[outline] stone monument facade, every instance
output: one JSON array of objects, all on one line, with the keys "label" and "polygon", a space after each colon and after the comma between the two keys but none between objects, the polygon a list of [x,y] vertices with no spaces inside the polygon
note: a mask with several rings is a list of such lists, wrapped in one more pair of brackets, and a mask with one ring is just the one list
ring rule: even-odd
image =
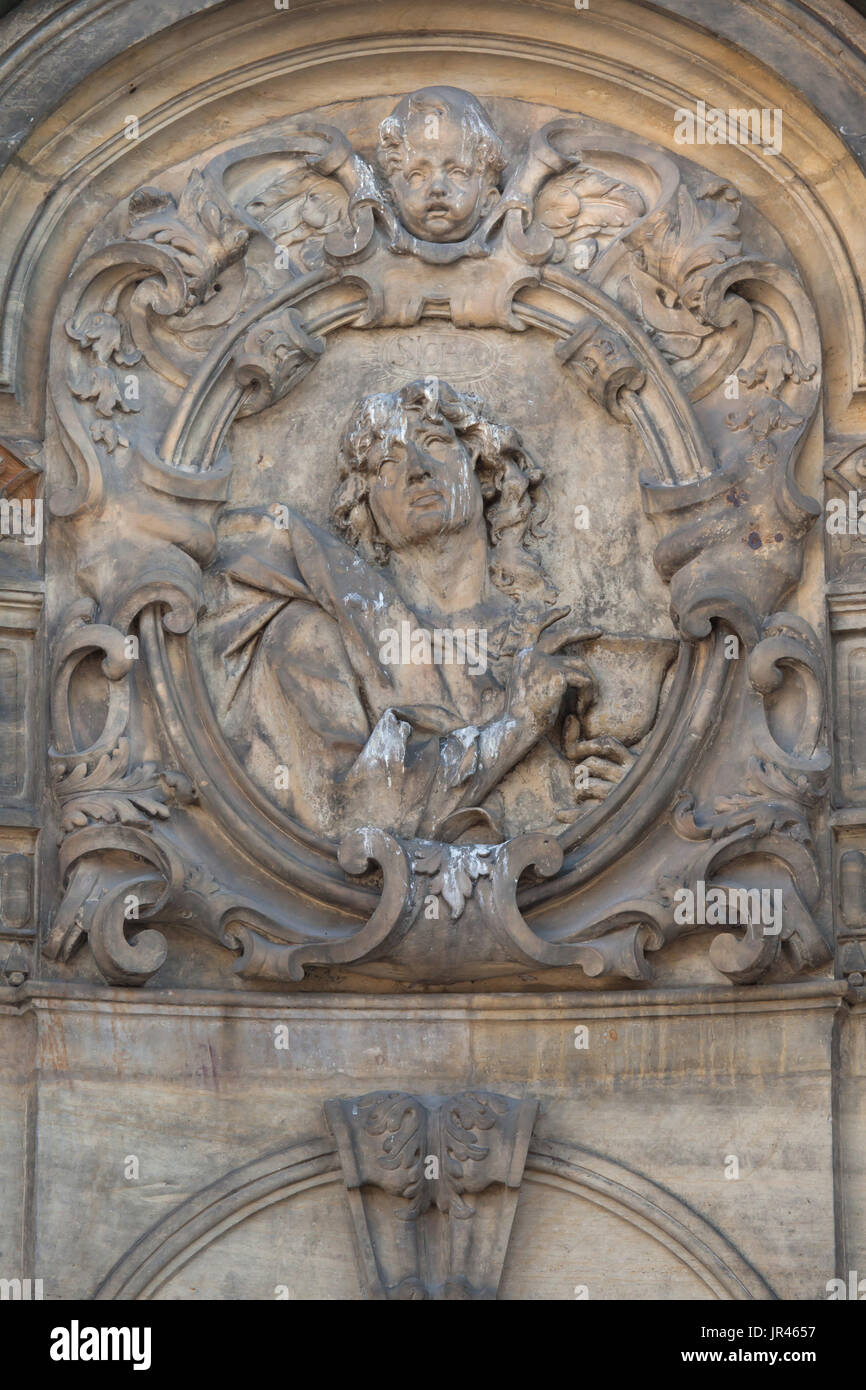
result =
[{"label": "stone monument facade", "polygon": [[866,110],[866,23],[840,0],[746,4],[443,4],[429,29],[401,5],[176,1],[154,14],[119,0],[106,27],[91,0],[22,7],[1,25],[0,499],[0,1057],[0,1276],[43,1280],[46,1297],[98,1299],[821,1299],[866,1262],[864,1011],[866,964],[866,726],[859,710],[866,624],[864,292],[866,157],[855,113]]}]

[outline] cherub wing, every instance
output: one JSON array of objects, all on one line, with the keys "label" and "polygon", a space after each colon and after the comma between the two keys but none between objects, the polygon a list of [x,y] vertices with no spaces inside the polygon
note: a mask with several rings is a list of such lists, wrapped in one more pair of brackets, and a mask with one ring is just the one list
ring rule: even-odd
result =
[{"label": "cherub wing", "polygon": [[614,237],[644,214],[646,210],[643,196],[638,189],[598,169],[581,164],[547,181],[536,197],[535,216],[555,238],[554,261],[566,261],[572,269],[585,270],[591,266],[600,252]]},{"label": "cherub wing", "polygon": [[325,240],[332,234],[338,239],[357,239],[355,211],[362,206],[385,201],[372,168],[336,127],[320,124],[306,131],[293,132],[284,140],[282,150],[260,166],[257,179],[247,183],[240,202],[244,210],[286,254],[287,267],[303,273],[321,262]]},{"label": "cherub wing", "polygon": [[271,182],[264,187],[246,204],[245,211],[264,227],[274,242],[286,249],[291,266],[302,271],[312,268],[321,258],[325,237],[345,221],[349,202],[349,195],[336,178],[322,175],[309,167],[304,158],[298,156]]}]

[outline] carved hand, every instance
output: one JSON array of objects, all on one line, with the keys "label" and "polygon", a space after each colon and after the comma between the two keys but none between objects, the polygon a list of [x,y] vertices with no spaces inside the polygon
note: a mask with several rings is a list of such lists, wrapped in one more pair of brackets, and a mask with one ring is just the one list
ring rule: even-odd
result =
[{"label": "carved hand", "polygon": [[590,668],[584,659],[576,653],[562,652],[562,648],[580,642],[592,640],[599,635],[599,629],[580,629],[573,626],[554,626],[570,612],[570,608],[560,608],[543,615],[528,633],[531,642],[516,655],[506,697],[506,714],[534,728],[536,738],[547,732],[556,719],[565,690],[571,686],[579,691],[579,703],[585,707],[595,695],[595,683]]},{"label": "carved hand", "polygon": [[601,800],[607,796],[614,785],[618,784],[637,761],[633,752],[611,735],[583,741],[573,741],[574,726],[578,721],[569,719],[564,740],[568,755],[576,760],[574,791],[576,801]]}]

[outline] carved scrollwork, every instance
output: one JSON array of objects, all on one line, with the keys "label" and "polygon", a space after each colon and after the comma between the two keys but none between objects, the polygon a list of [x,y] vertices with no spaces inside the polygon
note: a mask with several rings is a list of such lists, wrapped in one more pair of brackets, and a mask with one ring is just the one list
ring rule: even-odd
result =
[{"label": "carved scrollwork", "polygon": [[243,953],[234,968],[248,978],[303,980],[306,965],[319,964],[333,965],[375,958],[385,944],[395,945],[406,932],[415,912],[414,887],[405,850],[394,838],[377,829],[364,828],[347,838],[340,847],[340,863],[347,873],[366,874],[372,862],[380,865],[383,872],[383,890],[373,915],[361,929],[343,934],[341,938],[288,946],[268,940],[237,912],[227,921],[224,934],[227,944],[239,947]]},{"label": "carved scrollwork", "polygon": [[[709,843],[677,879],[679,886],[709,902],[713,889],[705,887],[715,878],[725,881],[758,859],[766,872],[775,866],[786,880],[783,887],[769,890],[742,888],[735,890],[715,889],[719,901],[707,913],[705,925],[731,925],[745,929],[742,938],[722,933],[712,941],[709,954],[712,964],[735,983],[752,983],[761,979],[777,961],[784,945],[794,971],[825,964],[831,954],[813,915],[820,898],[820,883],[806,819],[792,804],[765,802],[747,796],[719,799],[712,814],[696,814],[693,803],[688,798],[675,809],[675,820],[681,832]],[[772,921],[763,921],[761,892],[778,894],[782,912],[780,922],[774,909]],[[729,911],[730,891],[738,892],[737,903],[745,903],[731,919]]]},{"label": "carved scrollwork", "polygon": [[[824,964],[831,954],[813,915],[820,898],[820,883],[805,816],[791,805],[764,803],[746,798],[722,798],[711,815],[696,814],[693,803],[687,798],[675,810],[675,821],[690,838],[700,837],[709,841],[702,853],[695,857],[676,881],[697,898],[704,884],[705,901],[710,903],[705,925],[731,925],[743,929],[742,938],[722,933],[711,942],[709,954],[713,965],[735,983],[752,983],[760,980],[777,961],[784,945],[794,972]],[[713,890],[706,887],[714,878],[736,877],[756,856],[768,867],[776,866],[788,880],[783,888],[763,890],[736,889],[745,907],[730,919],[730,891],[717,888],[718,902],[709,898]],[[760,905],[761,891],[779,893],[782,911],[781,920],[763,921]]]},{"label": "carved scrollwork", "polygon": [[148,302],[162,313],[185,313],[214,296],[217,279],[231,265],[242,258],[249,244],[250,232],[214,182],[197,169],[191,173],[178,202],[167,192],[151,187],[139,188],[129,199],[128,207],[131,239],[167,247],[183,276],[184,288],[182,304],[177,305],[173,297],[163,298],[155,285],[138,294],[139,302]]},{"label": "carved scrollwork", "polygon": [[[739,226],[740,194],[721,179],[697,183],[670,157],[628,136],[592,137],[569,116],[545,122],[520,150],[509,151],[472,95],[440,86],[407,95],[370,136],[370,162],[335,125],[303,120],[219,155],[163,189],[141,188],[93,242],[72,277],[58,322],[51,394],[76,485],[52,497],[56,515],[82,518],[80,579],[92,602],[56,640],[55,761],[68,886],[55,953],[89,929],[115,978],[148,977],[116,917],[124,886],[139,882],[149,919],[177,920],[240,954],[234,968],[250,980],[301,983],[310,967],[355,969],[435,985],[544,967],[647,980],[652,953],[678,934],[666,892],[604,887],[604,903],[582,908],[578,890],[612,870],[673,807],[674,875],[687,885],[750,857],[772,863],[795,884],[779,940],[719,938],[710,958],[735,980],[754,980],[785,957],[807,968],[821,960],[808,816],[824,794],[823,672],[818,641],[802,621],[777,609],[800,575],[804,538],[819,509],[796,485],[795,462],[818,405],[820,348],[813,311],[795,275],[754,254]],[[436,679],[377,703],[393,675],[381,669],[375,613],[408,604],[360,521],[371,484],[366,472],[382,401],[341,452],[340,541],[303,516],[289,521],[291,535],[229,564],[215,523],[232,489],[233,422],[272,409],[325,362],[331,332],[389,329],[444,318],[459,330],[540,331],[555,342],[555,360],[618,425],[637,434],[649,465],[634,487],[660,532],[654,563],[669,592],[680,657],[665,706],[657,679],[649,716],[604,746],[617,754],[609,794],[594,808],[577,795],[528,834],[500,834],[486,799],[498,784],[484,757],[512,769],[544,743],[538,731],[510,757],[507,730],[457,711]],[[328,782],[336,818],[381,764],[388,791],[348,823],[300,816],[246,771],[217,712],[200,644],[209,601],[242,584],[248,609],[230,647],[248,664],[287,646],[304,619],[321,625],[303,652],[313,668],[334,623],[350,669],[315,691],[326,713],[335,685],[355,683],[375,727],[361,737],[335,719],[331,743],[354,748],[354,762]],[[471,428],[493,441],[481,503],[493,513],[485,572],[520,610],[502,614],[495,662],[501,689],[514,689],[519,652],[543,645],[545,624],[531,608],[551,601],[533,555],[543,478],[515,431],[435,377],[403,387],[405,411],[478,418]],[[421,196],[406,176],[410,137],[429,115],[443,149],[456,128],[472,153],[461,194]],[[605,749],[582,733],[598,628],[585,629],[569,658],[570,695],[543,738],[589,763]],[[732,752],[735,793],[699,796],[691,824],[680,790],[695,787],[711,734],[740,716],[750,732]],[[103,731],[78,749],[67,700],[86,655],[103,651],[107,698]],[[404,803],[390,820],[384,810],[441,756],[437,814],[412,822]],[[792,736],[778,711],[791,678],[801,682],[802,720]],[[569,892],[578,904],[570,922],[525,913]],[[720,646],[727,633],[746,645],[746,661],[726,663]],[[101,853],[111,873],[93,891],[82,886]],[[189,872],[201,844],[212,857],[200,883]],[[140,883],[125,854],[142,856],[151,867]],[[223,876],[218,864],[225,838],[237,858]],[[128,639],[142,640],[143,664],[128,656]],[[153,715],[145,736],[137,695]],[[343,914],[324,929],[323,904]]]},{"label": "carved scrollwork", "polygon": [[102,445],[108,454],[130,446],[126,431],[117,424],[114,414],[136,412],[140,407],[138,377],[118,376],[143,362],[177,386],[184,386],[194,369],[195,357],[181,347],[182,366],[175,350],[155,341],[151,325],[153,317],[175,325],[191,318],[191,312],[214,298],[220,275],[242,260],[251,232],[227,202],[221,190],[199,169],[191,174],[178,201],[162,189],[140,188],[127,204],[127,239],[96,252],[79,267],[66,297],[65,333],[79,346],[67,372],[68,390],[86,408],[91,401],[96,418],[88,421],[88,411],[69,407],[60,391],[55,396],[62,436],[76,475],[76,487],[51,498],[55,515],[74,516],[85,506],[98,506],[104,491],[103,466],[93,444]]},{"label": "carved scrollwork", "polygon": [[646,381],[646,373],[634,357],[622,337],[609,327],[594,319],[579,324],[574,333],[556,348],[556,355],[563,361],[578,367],[588,395],[616,418],[623,421],[628,418],[618,399],[622,391],[639,391]]},{"label": "carved scrollwork", "polygon": [[[710,960],[721,972],[740,984],[759,980],[778,959],[783,944],[796,969],[811,968],[827,961],[830,952],[813,915],[820,899],[820,881],[808,815],[824,793],[830,757],[823,739],[825,726],[825,673],[818,639],[808,624],[794,614],[780,612],[769,617],[762,626],[761,639],[748,656],[749,717],[752,745],[743,788],[715,798],[712,807],[698,809],[693,796],[682,798],[673,810],[673,822],[679,836],[705,845],[677,881],[691,893],[720,874],[736,876],[739,868],[758,862],[781,871],[786,882],[781,893],[782,920],[767,924],[751,915],[735,924],[746,927],[742,939],[721,934],[710,946]],[[776,737],[768,721],[767,700],[781,687],[785,669],[796,673],[802,684],[802,701],[794,735]]]},{"label": "carved scrollwork", "polygon": [[739,193],[729,184],[710,179],[696,197],[683,182],[678,185],[676,195],[641,221],[624,239],[633,251],[633,262],[619,286],[618,299],[643,326],[664,355],[673,362],[694,357],[707,337],[723,324],[713,317],[711,285],[718,268],[740,254],[741,242],[737,223],[740,207]]},{"label": "carved scrollwork", "polygon": [[[65,626],[54,648],[51,689],[52,701],[51,715],[55,738],[55,749],[61,761],[76,751],[97,756],[112,750],[125,730],[129,718],[130,700],[128,677],[134,659],[125,644],[123,632],[110,625],[92,623],[97,608],[91,599],[81,599],[72,604],[67,612]],[[70,706],[70,682],[76,669],[84,658],[92,652],[103,652],[102,672],[108,683],[108,703],[101,731],[89,747],[79,748],[72,728]]]},{"label": "carved scrollwork", "polygon": [[298,312],[290,308],[285,308],[255,324],[244,340],[235,357],[236,379],[244,391],[244,398],[237,416],[256,413],[273,404],[291,391],[315,365],[324,350],[324,341],[307,333]]},{"label": "carved scrollwork", "polygon": [[[146,761],[131,766],[131,744],[127,732],[131,707],[131,674],[136,660],[137,640],[113,625],[94,623],[95,607],[89,599],[73,603],[53,654],[52,703],[55,744],[49,753],[57,801],[61,867],[66,890],[43,950],[48,959],[68,960],[85,935],[103,975],[114,983],[142,983],[153,976],[167,957],[164,937],[151,929],[140,931],[132,942],[125,935],[125,923],[136,924],[158,914],[183,882],[183,869],[173,849],[153,834],[154,823],[168,818],[172,804],[191,804],[197,793],[185,773]],[[108,691],[101,731],[84,747],[73,728],[72,709],[81,716],[88,702],[72,698],[72,682],[83,661],[94,653],[104,653],[100,672]]]},{"label": "carved scrollwork", "polygon": [[[810,626],[796,615],[782,612],[770,616],[763,624],[760,641],[748,657],[749,683],[761,698],[755,720],[755,758],[750,763],[750,773],[770,791],[789,796],[806,805],[816,805],[826,788],[831,759],[825,740],[826,669],[818,639]],[[794,672],[799,678],[803,694],[803,707],[791,748],[783,748],[772,734],[767,719],[767,699],[782,687],[785,669]]]},{"label": "carved scrollwork", "polygon": [[[672,602],[683,636],[692,641],[707,635],[713,617],[723,618],[750,646],[757,642],[762,623],[796,578],[801,563],[803,538],[819,512],[818,504],[802,495],[790,475],[796,445],[818,400],[809,375],[797,390],[809,393],[802,411],[781,421],[774,398],[766,414],[766,400],[750,406],[733,420],[736,432],[743,428],[751,442],[759,419],[757,452],[751,444],[703,484],[664,489],[644,484],[645,505],[672,529],[657,547],[655,559],[660,573],[671,586]],[[735,575],[721,573],[722,559],[733,552],[740,560]],[[764,379],[756,372],[748,375],[759,390]]]},{"label": "carved scrollwork", "polygon": [[167,845],[148,833],[119,825],[76,830],[66,837],[61,847],[60,864],[66,887],[42,952],[49,960],[68,961],[86,936],[102,975],[113,984],[144,984],[158,971],[166,959],[167,947],[163,934],[151,928],[140,929],[131,941],[125,933],[156,917],[183,882],[183,867]]}]

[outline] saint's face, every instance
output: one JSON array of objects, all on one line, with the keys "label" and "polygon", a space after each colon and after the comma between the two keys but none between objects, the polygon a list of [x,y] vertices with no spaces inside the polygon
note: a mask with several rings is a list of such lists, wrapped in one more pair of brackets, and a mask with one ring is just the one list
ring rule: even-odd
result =
[{"label": "saint's face", "polygon": [[469,140],[460,125],[446,117],[419,113],[408,123],[405,156],[402,166],[391,175],[391,183],[404,225],[411,234],[424,240],[446,242],[463,240],[471,234],[491,199],[490,187]]},{"label": "saint's face", "polygon": [[444,534],[461,530],[483,512],[483,501],[472,458],[446,421],[431,422],[422,418],[418,412],[409,412],[401,439],[375,443],[368,454],[367,466],[370,477],[369,504],[376,525],[383,539],[395,550]]}]

